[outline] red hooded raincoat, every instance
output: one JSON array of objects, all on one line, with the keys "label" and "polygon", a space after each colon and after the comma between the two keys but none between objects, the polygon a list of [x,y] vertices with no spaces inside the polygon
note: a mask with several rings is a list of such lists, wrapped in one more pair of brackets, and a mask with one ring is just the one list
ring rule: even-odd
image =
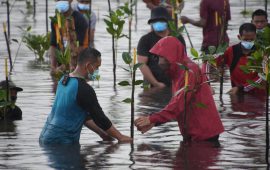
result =
[{"label": "red hooded raincoat", "polygon": [[186,134],[184,134],[184,90],[183,90],[172,98],[170,102],[164,109],[159,112],[152,114],[149,118],[151,123],[164,123],[173,120],[177,120],[182,135],[188,136],[193,141],[198,141],[207,139],[218,135],[224,131],[224,129],[210,90],[210,86],[206,82],[205,76],[202,76],[199,66],[190,60],[185,52],[184,47],[178,39],[174,37],[165,37],[158,42],[150,51],[152,53],[163,57],[169,61],[170,65],[167,73],[171,77],[172,81],[172,93],[176,95],[176,92],[184,87],[185,74],[185,70],[181,69],[177,64],[178,63],[185,65],[189,70],[188,87],[189,91],[186,96]]}]

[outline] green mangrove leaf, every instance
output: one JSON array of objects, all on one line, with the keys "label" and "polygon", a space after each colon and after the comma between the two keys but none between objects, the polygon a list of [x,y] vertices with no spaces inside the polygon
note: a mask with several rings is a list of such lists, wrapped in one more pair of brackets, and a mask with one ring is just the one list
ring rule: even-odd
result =
[{"label": "green mangrove leaf", "polygon": [[198,102],[198,104],[197,102],[195,106],[199,108],[207,108],[207,105],[203,104],[205,103]]},{"label": "green mangrove leaf", "polygon": [[19,43],[17,39],[12,39],[13,42]]},{"label": "green mangrove leaf", "polygon": [[135,71],[144,64],[142,63],[138,63],[133,66],[133,71]]},{"label": "green mangrove leaf", "polygon": [[139,85],[143,83],[145,81],[141,80],[136,80],[135,83],[135,85]]},{"label": "green mangrove leaf", "polygon": [[220,54],[218,55],[224,54],[224,53],[226,50],[228,46],[228,43],[224,42],[226,43],[219,44],[216,50],[216,54]]},{"label": "green mangrove leaf", "polygon": [[127,52],[123,52],[122,54],[122,58],[126,64],[131,64],[132,60],[131,55]]},{"label": "green mangrove leaf", "polygon": [[252,86],[256,88],[258,88],[262,89],[264,87],[259,83],[255,82],[252,80],[247,80],[248,83]]},{"label": "green mangrove leaf", "polygon": [[189,70],[188,67],[185,66],[185,65],[178,63],[176,64],[178,65],[180,69],[185,70]]},{"label": "green mangrove leaf", "polygon": [[106,29],[109,34],[114,35],[115,35],[114,31],[111,27],[107,27]]},{"label": "green mangrove leaf", "polygon": [[105,22],[107,26],[112,27],[113,27],[113,23],[106,19],[104,19],[104,23]]},{"label": "green mangrove leaf", "polygon": [[216,47],[214,46],[210,46],[209,45],[208,50],[210,54],[214,54],[216,51]]},{"label": "green mangrove leaf", "polygon": [[123,86],[129,86],[131,84],[127,81],[122,81],[118,83],[118,85]]},{"label": "green mangrove leaf", "polygon": [[121,102],[130,103],[132,102],[131,98],[127,98],[125,99]]},{"label": "green mangrove leaf", "polygon": [[249,67],[247,66],[241,65],[240,68],[243,72],[247,74],[250,73]]},{"label": "green mangrove leaf", "polygon": [[182,33],[183,32],[185,27],[183,26],[182,26],[178,29],[178,33]]},{"label": "green mangrove leaf", "polygon": [[120,67],[126,71],[129,72],[130,72],[132,71],[128,69],[123,67],[119,66]]},{"label": "green mangrove leaf", "polygon": [[198,50],[196,50],[193,48],[192,47],[190,51],[192,55],[196,58],[200,57],[199,56],[199,55],[197,51]]}]

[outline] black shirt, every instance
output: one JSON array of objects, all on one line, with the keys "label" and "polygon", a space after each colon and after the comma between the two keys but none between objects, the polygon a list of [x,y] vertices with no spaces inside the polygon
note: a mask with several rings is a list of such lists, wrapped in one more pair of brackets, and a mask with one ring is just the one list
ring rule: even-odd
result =
[{"label": "black shirt", "polygon": [[[140,39],[137,47],[137,51],[138,55],[148,57],[148,61],[147,64],[151,71],[153,75],[157,80],[157,81],[165,83],[168,87],[169,86],[171,85],[171,81],[170,79],[159,66],[158,63],[159,57],[149,52],[150,50],[162,37],[158,36],[154,31],[152,31],[147,34],[141,37],[141,39]],[[181,36],[177,37],[184,46],[186,45],[185,42],[184,38],[180,35]]]},{"label": "black shirt", "polygon": [[[76,35],[77,33],[77,41],[78,41],[80,46],[83,46],[88,26],[88,25],[83,15],[77,11],[73,11],[72,16],[74,20]],[[53,22],[51,22],[51,36],[50,45],[55,47],[57,46],[56,35],[55,28]]]}]

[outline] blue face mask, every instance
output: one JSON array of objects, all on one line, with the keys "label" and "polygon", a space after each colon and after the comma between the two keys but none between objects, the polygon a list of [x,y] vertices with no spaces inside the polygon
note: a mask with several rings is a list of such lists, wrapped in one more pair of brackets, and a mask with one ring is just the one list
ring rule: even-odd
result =
[{"label": "blue face mask", "polygon": [[64,13],[68,11],[69,9],[69,1],[57,1],[56,4],[56,8],[60,13]]},{"label": "blue face mask", "polygon": [[[94,70],[95,71],[91,74],[87,68],[88,76],[87,74],[88,79],[92,81],[95,80],[96,80],[96,79],[99,75],[99,70],[98,69]],[[93,69],[94,69],[92,65],[91,65]]]},{"label": "blue face mask", "polygon": [[254,41],[249,42],[251,41],[243,41],[242,39],[241,44],[245,49],[250,50],[251,50],[254,45]]},{"label": "blue face mask", "polygon": [[84,11],[88,11],[90,8],[89,4],[86,4],[78,3],[78,9]]},{"label": "blue face mask", "polygon": [[165,31],[168,27],[167,23],[165,22],[159,21],[152,24],[152,26],[154,31],[159,32]]}]

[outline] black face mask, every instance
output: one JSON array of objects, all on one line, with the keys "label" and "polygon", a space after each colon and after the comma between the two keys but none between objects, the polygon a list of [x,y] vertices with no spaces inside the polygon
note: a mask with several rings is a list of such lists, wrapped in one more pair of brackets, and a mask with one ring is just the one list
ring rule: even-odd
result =
[{"label": "black face mask", "polygon": [[14,102],[17,100],[17,96],[11,96],[11,101]]}]

